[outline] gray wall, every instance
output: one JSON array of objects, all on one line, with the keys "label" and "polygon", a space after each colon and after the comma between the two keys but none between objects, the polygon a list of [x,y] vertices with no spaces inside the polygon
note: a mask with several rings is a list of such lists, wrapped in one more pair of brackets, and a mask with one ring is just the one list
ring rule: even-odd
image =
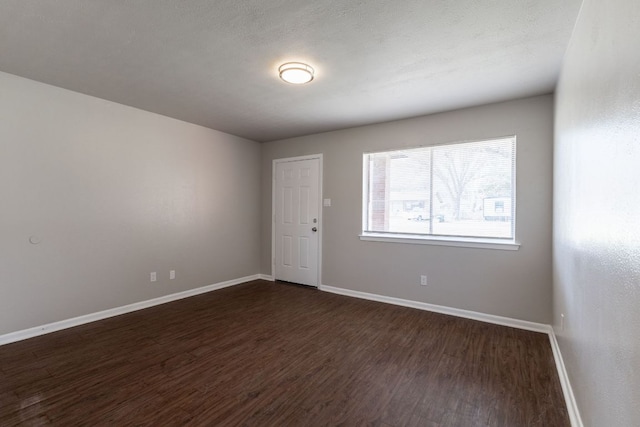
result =
[{"label": "gray wall", "polygon": [[[547,95],[399,121],[267,143],[262,146],[262,243],[261,273],[271,274],[271,177],[273,159],[320,153],[324,155],[323,197],[332,199],[332,206],[324,208],[322,284],[326,285],[544,323],[551,323],[551,234],[553,98]],[[486,138],[517,134],[517,238],[522,244],[519,251],[509,251],[360,241],[362,197],[362,153],[366,151]],[[419,274],[428,274],[429,287],[419,287]]]},{"label": "gray wall", "polygon": [[[637,0],[615,0],[607,1],[585,0],[567,53],[557,94],[556,113],[554,208],[554,316],[555,330],[585,426],[640,426],[640,65],[639,32],[640,4]],[[560,325],[560,314],[565,314],[564,329]]]},{"label": "gray wall", "polygon": [[[6,74],[0,74],[0,334],[11,332],[185,290],[259,273],[259,191],[260,145],[234,136]],[[149,280],[150,271],[158,271],[158,282],[153,284]],[[169,269],[177,270],[177,280],[168,281]],[[32,234],[42,239],[40,245],[29,244]]]}]

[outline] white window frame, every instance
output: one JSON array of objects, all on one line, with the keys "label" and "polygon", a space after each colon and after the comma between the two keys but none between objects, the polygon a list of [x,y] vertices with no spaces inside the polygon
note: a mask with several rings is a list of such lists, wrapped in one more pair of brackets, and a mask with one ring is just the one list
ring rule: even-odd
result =
[{"label": "white window frame", "polygon": [[432,235],[428,234],[417,234],[386,232],[374,232],[365,230],[368,219],[369,175],[369,166],[368,155],[372,154],[427,147],[443,146],[510,138],[514,139],[514,151],[517,147],[515,134],[507,136],[452,142],[437,144],[397,148],[364,152],[362,157],[363,161],[362,175],[363,179],[362,208],[362,231],[358,238],[363,241],[433,245],[504,250],[519,250],[520,244],[516,239],[516,164],[516,152],[514,152],[514,158],[512,176],[512,184],[514,196],[512,202],[512,238],[474,237]]}]

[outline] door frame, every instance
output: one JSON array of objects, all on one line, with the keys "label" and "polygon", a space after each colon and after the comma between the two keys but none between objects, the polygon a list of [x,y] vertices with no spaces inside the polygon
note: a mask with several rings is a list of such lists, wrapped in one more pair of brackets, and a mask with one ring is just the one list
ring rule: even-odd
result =
[{"label": "door frame", "polygon": [[277,164],[291,162],[317,159],[319,162],[318,174],[319,172],[318,187],[318,222],[319,226],[318,237],[318,257],[317,262],[318,266],[317,273],[317,282],[316,287],[320,287],[322,283],[321,281],[322,273],[322,253],[323,231],[324,227],[323,218],[323,154],[318,154],[284,158],[274,159],[272,163],[272,197],[271,201],[272,207],[271,229],[272,227],[271,252],[271,277],[276,280],[275,274],[276,258],[276,208],[275,204],[276,196],[276,168]]}]

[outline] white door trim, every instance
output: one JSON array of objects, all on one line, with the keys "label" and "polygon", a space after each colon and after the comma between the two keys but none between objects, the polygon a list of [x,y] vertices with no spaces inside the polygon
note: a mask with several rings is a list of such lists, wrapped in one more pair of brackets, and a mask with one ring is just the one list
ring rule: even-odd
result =
[{"label": "white door trim", "polygon": [[288,158],[274,159],[272,163],[272,213],[271,226],[272,230],[271,259],[271,277],[275,279],[276,245],[275,226],[276,212],[276,208],[275,204],[276,196],[275,180],[276,176],[276,165],[280,163],[318,159],[319,161],[319,205],[319,219],[318,242],[318,264],[317,283],[319,288],[322,283],[321,279],[322,275],[322,249],[324,222],[323,221],[323,205],[322,201],[323,195],[323,154],[312,155],[293,157]]}]

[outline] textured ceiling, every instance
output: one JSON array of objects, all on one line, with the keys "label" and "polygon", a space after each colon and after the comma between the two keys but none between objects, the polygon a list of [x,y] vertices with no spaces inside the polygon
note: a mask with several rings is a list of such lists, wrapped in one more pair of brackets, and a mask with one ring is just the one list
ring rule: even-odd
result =
[{"label": "textured ceiling", "polygon": [[[0,70],[35,80],[180,119],[258,141],[266,141],[421,115],[553,91],[581,0],[405,0],[401,1],[365,0],[135,0],[1,0],[0,5]],[[310,85],[294,86],[279,81],[276,66],[290,60],[308,61],[316,70],[316,78]]]}]

